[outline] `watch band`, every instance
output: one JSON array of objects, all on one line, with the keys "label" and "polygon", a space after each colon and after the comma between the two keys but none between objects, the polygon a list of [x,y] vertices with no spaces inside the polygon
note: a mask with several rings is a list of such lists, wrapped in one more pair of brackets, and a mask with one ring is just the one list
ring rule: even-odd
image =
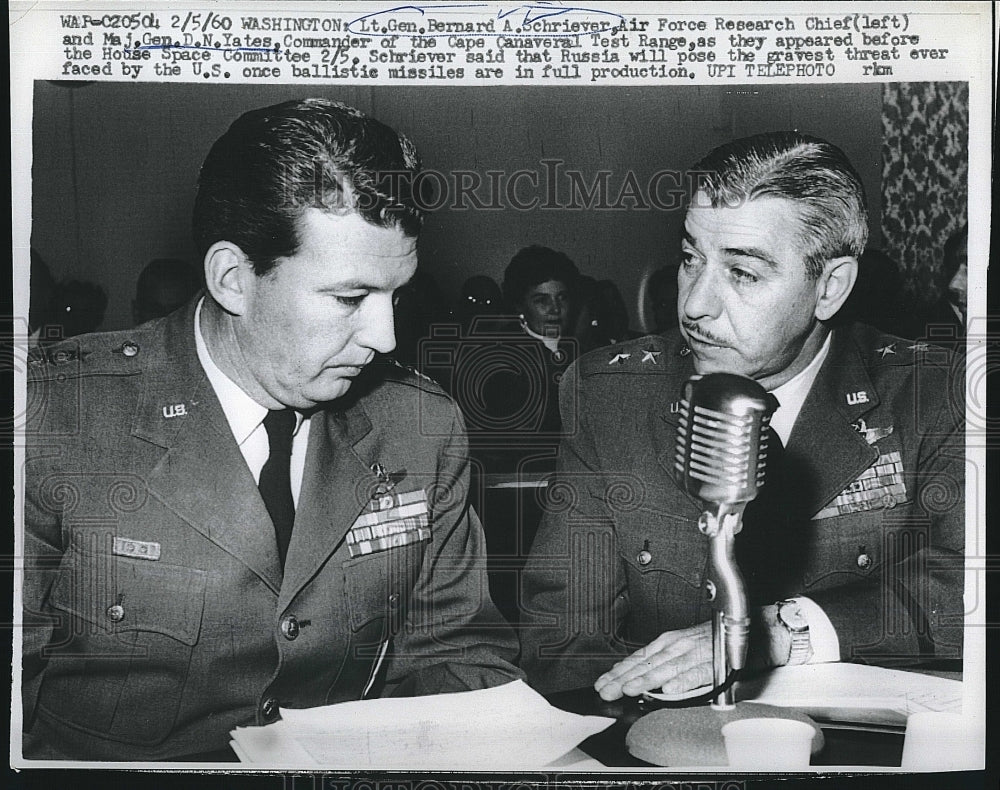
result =
[{"label": "watch band", "polygon": [[[799,606],[795,600],[783,600],[776,603],[776,614],[777,620],[789,634],[791,643],[786,665],[800,665],[807,662],[811,654],[811,642],[808,624],[800,626],[794,626],[783,618],[781,613],[783,606]],[[799,609],[799,616],[801,617],[801,610]]]}]

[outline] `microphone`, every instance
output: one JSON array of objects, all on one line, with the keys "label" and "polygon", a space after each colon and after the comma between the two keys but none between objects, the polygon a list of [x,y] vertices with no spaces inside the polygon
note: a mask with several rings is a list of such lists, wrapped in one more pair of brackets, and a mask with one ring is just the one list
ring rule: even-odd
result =
[{"label": "microphone", "polygon": [[734,539],[742,527],[742,516],[748,502],[755,498],[764,480],[771,417],[777,405],[776,399],[754,380],[735,374],[713,373],[702,376],[693,376],[684,385],[676,440],[675,471],[678,482],[688,493],[702,500],[706,507],[698,522],[699,529],[710,538],[710,564],[707,583],[709,596],[716,612],[714,641],[715,657],[717,687],[725,678],[725,672],[720,673],[719,662],[723,659],[730,670],[742,669],[745,663],[750,622],[745,585],[734,555]]}]

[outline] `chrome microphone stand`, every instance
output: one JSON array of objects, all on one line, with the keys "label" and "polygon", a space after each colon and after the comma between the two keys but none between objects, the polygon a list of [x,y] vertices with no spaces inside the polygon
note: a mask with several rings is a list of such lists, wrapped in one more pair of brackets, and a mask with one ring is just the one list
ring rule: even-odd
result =
[{"label": "chrome microphone stand", "polygon": [[742,529],[742,513],[746,503],[724,504],[718,506],[717,511],[704,511],[698,521],[699,530],[710,538],[710,568],[706,584],[708,596],[713,605],[712,636],[713,664],[713,688],[720,690],[711,702],[713,708],[723,710],[733,709],[735,702],[734,684],[725,684],[731,672],[743,668],[748,647],[750,622],[745,585],[734,555],[734,537]]}]

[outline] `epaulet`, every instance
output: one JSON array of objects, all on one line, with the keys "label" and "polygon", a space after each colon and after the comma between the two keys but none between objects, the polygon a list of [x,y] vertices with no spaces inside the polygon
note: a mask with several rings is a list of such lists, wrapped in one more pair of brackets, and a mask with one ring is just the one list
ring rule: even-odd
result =
[{"label": "epaulet", "polygon": [[127,375],[139,371],[143,355],[141,342],[135,333],[120,332],[90,334],[66,339],[53,344],[35,347],[27,353],[27,371],[30,378],[46,379],[55,377],[60,379],[82,375],[109,374]]},{"label": "epaulet", "polygon": [[659,374],[666,363],[668,350],[663,337],[658,335],[651,335],[592,350],[580,358],[578,365],[579,373],[582,377],[610,374],[653,375]]},{"label": "epaulet", "polygon": [[418,388],[426,392],[437,394],[447,397],[445,390],[435,380],[411,366],[406,365],[394,359],[378,364],[384,380]]},{"label": "epaulet", "polygon": [[953,350],[925,340],[909,340],[889,335],[885,335],[876,338],[869,348],[862,348],[873,366],[895,367],[928,364],[936,364],[949,359]]}]

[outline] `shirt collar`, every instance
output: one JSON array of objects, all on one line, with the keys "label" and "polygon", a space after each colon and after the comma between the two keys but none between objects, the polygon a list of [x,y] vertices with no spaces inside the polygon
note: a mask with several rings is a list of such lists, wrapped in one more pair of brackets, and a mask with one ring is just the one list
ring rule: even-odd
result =
[{"label": "shirt collar", "polygon": [[559,335],[553,336],[547,336],[536,333],[530,327],[525,320],[522,319],[521,324],[522,328],[526,334],[542,342],[548,350],[554,352],[558,350],[560,339]]},{"label": "shirt collar", "polygon": [[770,424],[786,446],[790,437],[794,424],[807,396],[830,349],[832,333],[828,333],[822,346],[809,365],[788,381],[771,391],[779,403],[779,407],[771,418]]},{"label": "shirt collar", "polygon": [[[200,325],[200,314],[204,300],[203,296],[195,309],[194,320],[195,341],[198,358],[220,402],[228,423],[238,445],[242,446],[262,422],[269,410],[258,403],[221,370],[213,361],[207,347]],[[304,416],[296,411],[296,425],[293,434],[298,431]]]}]

